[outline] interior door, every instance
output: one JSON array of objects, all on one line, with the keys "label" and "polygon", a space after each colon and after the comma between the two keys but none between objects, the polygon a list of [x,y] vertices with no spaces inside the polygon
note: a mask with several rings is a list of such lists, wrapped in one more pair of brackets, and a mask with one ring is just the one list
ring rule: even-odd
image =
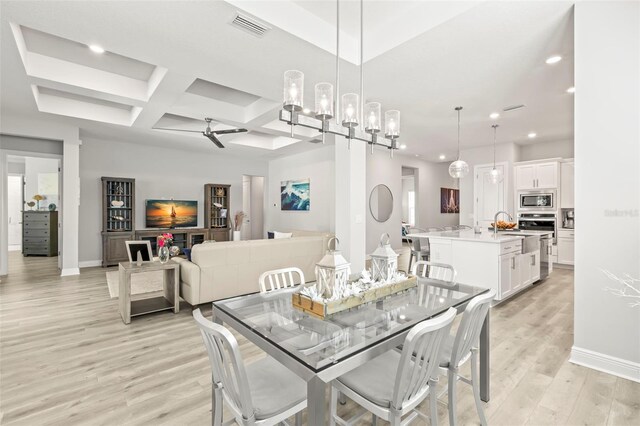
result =
[{"label": "interior door", "polygon": [[22,240],[22,212],[24,204],[23,191],[23,176],[15,175],[10,175],[8,179],[8,244],[10,249],[17,250],[21,250]]},{"label": "interior door", "polygon": [[[475,204],[474,215],[475,213],[474,223],[479,226],[488,228],[493,221],[496,212],[502,210],[506,210],[505,189],[505,180],[498,184],[493,184],[487,181],[487,176],[493,168],[493,165],[489,166],[477,166],[475,169]],[[496,164],[496,168],[502,171],[506,178],[506,166],[503,164]]]}]

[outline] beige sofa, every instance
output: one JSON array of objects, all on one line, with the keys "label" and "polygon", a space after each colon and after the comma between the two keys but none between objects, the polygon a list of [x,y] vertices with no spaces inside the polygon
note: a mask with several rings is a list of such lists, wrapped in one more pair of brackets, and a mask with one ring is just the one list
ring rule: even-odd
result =
[{"label": "beige sofa", "polygon": [[292,238],[280,239],[206,243],[194,246],[191,253],[191,261],[180,258],[175,259],[180,265],[180,289],[181,297],[193,306],[226,298],[255,292],[259,290],[258,278],[264,271],[289,267],[298,267],[303,271],[307,282],[315,281],[315,265],[325,253],[330,234],[305,231],[292,231]]}]

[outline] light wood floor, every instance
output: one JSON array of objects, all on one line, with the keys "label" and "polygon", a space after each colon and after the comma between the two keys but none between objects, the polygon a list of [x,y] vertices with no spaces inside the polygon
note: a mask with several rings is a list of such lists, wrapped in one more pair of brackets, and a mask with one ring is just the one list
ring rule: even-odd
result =
[{"label": "light wood floor", "polygon": [[[210,422],[210,370],[201,339],[191,317],[191,309],[184,303],[179,314],[161,313],[134,319],[131,325],[125,326],[119,317],[116,299],[109,299],[104,269],[99,268],[83,269],[80,276],[58,278],[55,258],[23,258],[14,252],[10,254],[10,275],[0,282],[0,360],[1,364],[0,423],[27,425],[55,424],[112,425],[132,424],[205,425]],[[567,361],[572,342],[573,294],[573,272],[556,269],[551,278],[492,310],[491,400],[485,407],[490,424],[517,425],[569,424],[620,425],[640,424],[640,384],[571,364]],[[460,383],[459,424],[478,424],[470,388]],[[248,363],[263,355],[259,350],[243,339],[239,339],[243,355]],[[441,405],[438,422],[448,424],[446,407]],[[344,415],[355,410],[349,401],[340,411]]]}]

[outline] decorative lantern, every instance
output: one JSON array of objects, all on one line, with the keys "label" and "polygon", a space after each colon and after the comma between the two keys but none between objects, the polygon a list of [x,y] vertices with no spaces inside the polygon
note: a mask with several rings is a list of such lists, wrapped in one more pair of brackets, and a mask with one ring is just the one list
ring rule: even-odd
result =
[{"label": "decorative lantern", "polygon": [[381,281],[385,282],[395,277],[397,272],[398,260],[398,254],[394,252],[390,245],[390,238],[388,232],[381,235],[379,247],[371,254],[372,276],[373,281]]},{"label": "decorative lantern", "polygon": [[[333,237],[328,242],[328,250],[326,254],[316,266],[315,272],[316,276],[316,289],[319,294],[328,299],[332,297],[336,288],[346,288],[351,271],[350,264],[341,254],[338,249],[339,241],[337,238]],[[331,250],[331,242],[334,241],[334,248]]]}]

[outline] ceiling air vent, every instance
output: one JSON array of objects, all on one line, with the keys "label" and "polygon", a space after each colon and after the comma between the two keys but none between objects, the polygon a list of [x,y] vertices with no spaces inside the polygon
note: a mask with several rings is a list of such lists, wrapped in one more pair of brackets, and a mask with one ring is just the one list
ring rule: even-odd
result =
[{"label": "ceiling air vent", "polygon": [[514,105],[503,108],[503,111],[506,112],[515,110],[520,109],[525,107],[525,105],[524,104],[520,104],[518,105]]},{"label": "ceiling air vent", "polygon": [[271,29],[270,27],[259,21],[254,18],[244,15],[238,12],[231,24],[246,32],[258,37],[262,37],[267,31]]}]

